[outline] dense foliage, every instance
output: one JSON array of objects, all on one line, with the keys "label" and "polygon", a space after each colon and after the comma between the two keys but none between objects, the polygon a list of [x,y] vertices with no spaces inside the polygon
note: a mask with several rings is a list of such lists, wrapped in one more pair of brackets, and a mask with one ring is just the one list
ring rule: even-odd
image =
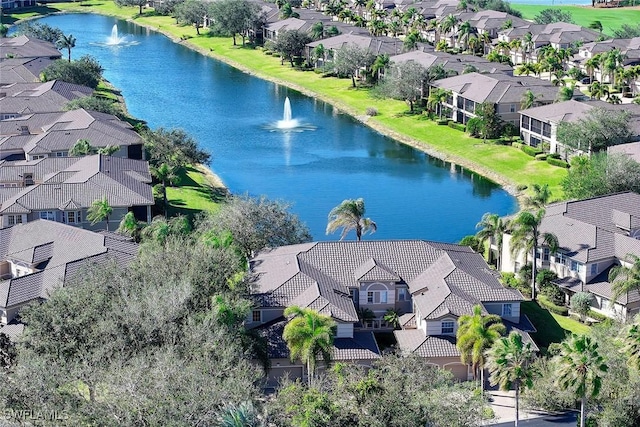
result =
[{"label": "dense foliage", "polygon": [[53,62],[42,71],[41,77],[43,81],[59,80],[64,82],[86,86],[95,89],[98,85],[102,78],[103,69],[96,59],[90,56],[86,55],[79,59],[71,62],[60,59]]},{"label": "dense foliage", "polygon": [[572,160],[568,174],[562,182],[565,197],[572,199],[583,199],[623,191],[631,191],[640,192],[640,164],[624,154],[616,154],[596,153],[589,158],[583,157],[577,157]]}]

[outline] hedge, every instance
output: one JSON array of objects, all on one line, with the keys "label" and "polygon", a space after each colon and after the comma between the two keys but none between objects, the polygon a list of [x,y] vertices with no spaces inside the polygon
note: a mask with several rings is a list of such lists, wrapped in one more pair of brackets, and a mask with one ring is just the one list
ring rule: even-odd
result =
[{"label": "hedge", "polygon": [[449,127],[463,132],[466,130],[466,126],[463,124],[458,123],[451,121],[448,124]]},{"label": "hedge", "polygon": [[541,161],[545,161],[547,158],[547,154],[543,153],[539,154],[538,153],[535,157],[535,160]]},{"label": "hedge", "polygon": [[446,119],[442,119],[444,120],[437,120],[436,123],[438,125],[448,125],[448,120]]},{"label": "hedge", "polygon": [[520,149],[529,156],[534,157],[539,154],[542,154],[542,151],[528,145],[521,145]]},{"label": "hedge", "polygon": [[519,142],[514,142],[513,141],[512,146],[516,148],[521,148],[523,145],[523,143]]},{"label": "hedge", "polygon": [[609,319],[609,317],[590,309],[588,312],[588,317],[589,317],[601,322],[605,321]]},{"label": "hedge", "polygon": [[538,299],[539,304],[544,308],[548,310],[553,313],[563,316],[568,316],[568,308],[566,307],[561,307],[556,305],[549,301],[543,296],[539,296]]},{"label": "hedge", "polygon": [[562,160],[553,158],[554,157],[547,157],[546,161],[551,165],[565,168],[569,168],[569,164],[566,162]]}]

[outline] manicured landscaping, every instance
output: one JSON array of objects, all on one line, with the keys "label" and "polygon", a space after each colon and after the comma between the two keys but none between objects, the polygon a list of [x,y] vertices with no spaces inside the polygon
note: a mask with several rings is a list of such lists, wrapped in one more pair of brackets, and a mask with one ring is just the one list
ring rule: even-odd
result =
[{"label": "manicured landscaping", "polygon": [[570,318],[554,314],[543,308],[533,301],[526,301],[521,303],[521,312],[526,315],[535,326],[538,331],[530,335],[541,349],[546,349],[552,343],[558,343],[562,341],[568,333],[581,334],[589,333],[589,327],[581,323]]},{"label": "manicured landscaping", "polygon": [[176,187],[167,187],[167,197],[169,205],[169,216],[184,215],[192,216],[203,211],[216,211],[219,207],[219,203],[227,194],[226,189],[211,176],[210,172],[201,167],[187,167],[185,171],[180,172],[176,181]]},{"label": "manicured landscaping", "polygon": [[640,8],[593,8],[589,6],[576,6],[564,5],[560,6],[538,5],[522,4],[512,3],[513,8],[521,12],[524,19],[532,20],[540,11],[548,8],[555,9],[560,9],[571,14],[575,23],[586,27],[595,20],[601,21],[603,27],[603,31],[606,35],[613,36],[613,31],[619,28],[624,24],[634,25],[640,23]]},{"label": "manicured landscaping", "polygon": [[[82,3],[62,3],[55,6],[61,10],[68,10],[100,13],[133,20],[139,24],[159,29],[175,39],[194,46],[204,53],[265,78],[285,84],[329,102],[352,115],[367,120],[367,124],[379,131],[445,159],[471,169],[504,185],[519,186],[529,186],[533,183],[549,184],[555,197],[561,197],[562,193],[559,183],[566,174],[565,169],[552,166],[542,161],[536,161],[518,149],[485,143],[481,140],[472,138],[457,130],[444,126],[439,126],[422,115],[408,115],[408,106],[402,101],[381,100],[371,97],[368,89],[359,88],[353,89],[348,79],[327,78],[311,71],[303,72],[292,69],[288,64],[281,65],[280,60],[251,47],[233,46],[231,38],[209,37],[204,30],[199,37],[192,26],[178,26],[172,17],[154,16],[151,12],[138,16],[136,7],[116,8],[112,2],[87,1]],[[378,116],[371,118],[364,114],[370,106],[378,111]]]}]

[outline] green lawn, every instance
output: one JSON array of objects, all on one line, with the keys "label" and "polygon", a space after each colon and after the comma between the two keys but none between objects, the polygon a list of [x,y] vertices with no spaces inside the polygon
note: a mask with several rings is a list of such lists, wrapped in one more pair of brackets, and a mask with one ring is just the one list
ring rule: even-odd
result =
[{"label": "green lawn", "polygon": [[536,328],[538,332],[530,334],[538,346],[544,351],[552,343],[558,343],[562,341],[568,333],[583,334],[588,333],[590,329],[589,327],[568,317],[556,315],[541,307],[536,302],[530,301],[521,302],[521,312],[527,315]]},{"label": "green lawn", "polygon": [[503,185],[530,185],[534,183],[549,184],[556,199],[563,195],[559,184],[566,173],[565,169],[550,166],[545,162],[536,161],[519,150],[509,147],[487,144],[472,138],[461,132],[444,126],[439,126],[420,115],[407,115],[408,106],[402,101],[376,99],[370,96],[369,90],[360,88],[353,89],[349,79],[325,78],[311,71],[304,72],[293,69],[287,64],[281,66],[280,59],[265,54],[260,50],[249,47],[233,46],[230,38],[211,37],[203,29],[198,37],[193,27],[176,25],[173,17],[155,16],[151,11],[138,16],[136,7],[117,8],[111,1],[88,0],[82,3],[63,3],[49,6],[54,9],[101,13],[133,20],[140,24],[159,29],[176,40],[194,46],[203,53],[221,59],[258,76],[290,86],[307,94],[336,105],[339,109],[364,120],[367,107],[374,107],[378,112],[378,116],[368,119],[368,125],[397,139],[423,149],[435,155],[473,170]]},{"label": "green lawn", "polygon": [[513,8],[522,12],[524,19],[532,20],[541,10],[549,8],[560,9],[571,14],[575,23],[586,27],[592,22],[596,20],[601,21],[603,28],[603,32],[608,35],[613,36],[613,30],[620,28],[624,24],[637,25],[640,21],[640,9],[622,8],[593,8],[589,6],[570,6],[566,5],[560,6],[535,5],[511,3]]},{"label": "green lawn", "polygon": [[216,211],[219,207],[219,203],[226,195],[226,189],[212,180],[205,170],[199,167],[187,167],[186,170],[180,173],[176,182],[176,187],[167,187],[167,195],[169,206],[169,216],[182,215],[192,216],[203,211]]}]

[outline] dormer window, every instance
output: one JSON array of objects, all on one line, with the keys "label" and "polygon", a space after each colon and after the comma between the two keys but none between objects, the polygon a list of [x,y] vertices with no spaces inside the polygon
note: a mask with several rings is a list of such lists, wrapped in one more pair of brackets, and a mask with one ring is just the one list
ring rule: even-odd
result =
[{"label": "dormer window", "polygon": [[512,317],[512,304],[510,303],[506,303],[508,304],[503,304],[502,317]]},{"label": "dormer window", "polygon": [[68,211],[66,212],[65,213],[65,222],[68,224],[78,224],[82,222],[81,219],[81,212],[79,211]]},{"label": "dormer window", "polygon": [[442,321],[442,327],[441,332],[443,335],[452,334],[454,333],[454,322],[449,320],[445,321]]}]

